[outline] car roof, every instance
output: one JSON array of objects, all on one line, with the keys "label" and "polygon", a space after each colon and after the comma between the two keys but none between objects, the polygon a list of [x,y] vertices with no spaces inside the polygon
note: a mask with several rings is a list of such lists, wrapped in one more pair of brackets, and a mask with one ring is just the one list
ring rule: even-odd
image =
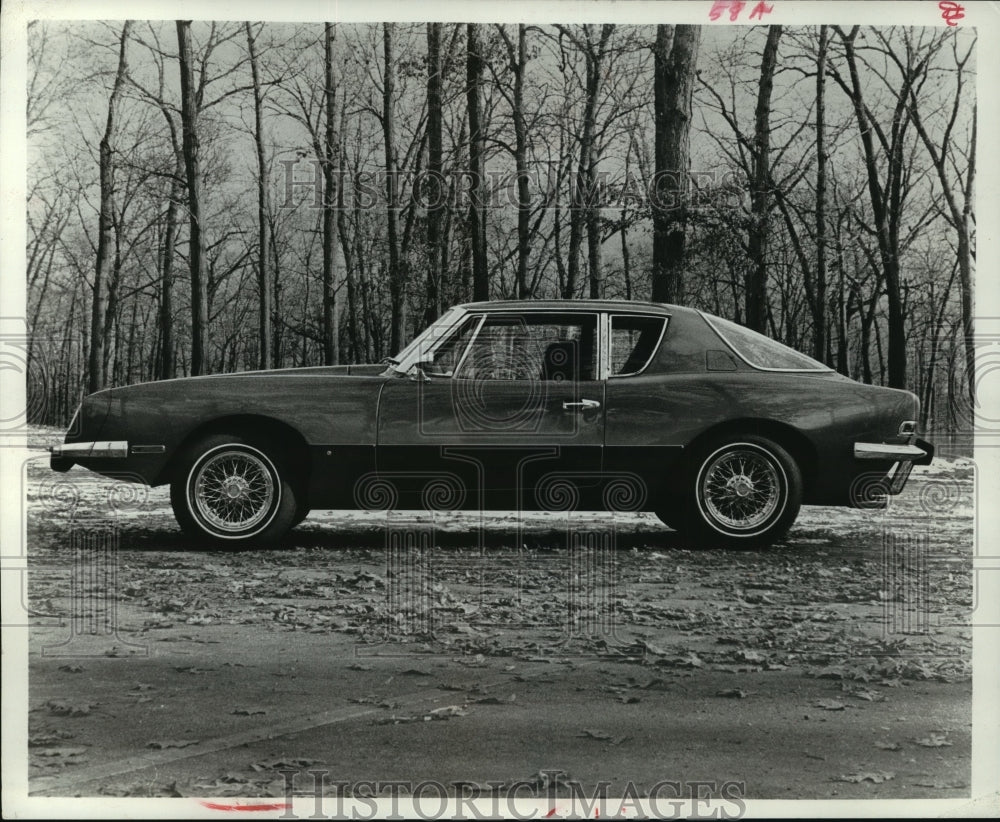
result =
[{"label": "car roof", "polygon": [[662,315],[680,312],[685,313],[695,313],[693,309],[670,304],[640,301],[594,299],[558,300],[504,300],[475,302],[462,304],[456,307],[469,311],[491,310],[496,311],[523,310],[584,310],[618,312],[636,312]]}]

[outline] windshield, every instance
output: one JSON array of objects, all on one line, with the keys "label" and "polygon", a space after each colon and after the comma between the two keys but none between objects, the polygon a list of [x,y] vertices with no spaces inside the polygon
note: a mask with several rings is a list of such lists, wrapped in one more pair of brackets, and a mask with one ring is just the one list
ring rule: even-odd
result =
[{"label": "windshield", "polygon": [[415,363],[427,356],[433,348],[448,331],[459,322],[465,314],[465,310],[458,308],[451,308],[429,326],[394,357],[388,360],[396,370],[405,372]]}]

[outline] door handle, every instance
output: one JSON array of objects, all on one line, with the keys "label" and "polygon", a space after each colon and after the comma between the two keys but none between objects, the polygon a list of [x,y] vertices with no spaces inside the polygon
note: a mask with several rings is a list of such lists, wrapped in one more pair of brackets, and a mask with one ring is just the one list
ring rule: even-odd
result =
[{"label": "door handle", "polygon": [[573,402],[563,401],[562,406],[563,410],[579,409],[586,410],[591,410],[600,408],[600,402],[598,401],[588,399],[584,399],[577,402]]}]

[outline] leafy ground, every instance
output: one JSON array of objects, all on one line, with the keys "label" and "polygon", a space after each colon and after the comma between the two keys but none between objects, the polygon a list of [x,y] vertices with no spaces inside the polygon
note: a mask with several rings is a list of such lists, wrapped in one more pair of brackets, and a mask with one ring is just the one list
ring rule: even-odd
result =
[{"label": "leafy ground", "polygon": [[[281,766],[328,768],[340,779],[519,780],[554,771],[588,784],[633,782],[642,790],[661,779],[741,781],[749,798],[957,797],[969,795],[970,738],[973,468],[965,459],[943,459],[915,471],[906,492],[883,513],[806,507],[786,541],[764,552],[689,550],[652,516],[577,514],[487,515],[314,512],[281,551],[202,552],[189,549],[172,519],[165,490],[118,484],[79,469],[57,476],[42,457],[29,463],[27,489],[31,627],[29,746],[32,790],[48,795],[281,796]],[[79,551],[87,534],[116,535],[117,552],[104,555]]]}]

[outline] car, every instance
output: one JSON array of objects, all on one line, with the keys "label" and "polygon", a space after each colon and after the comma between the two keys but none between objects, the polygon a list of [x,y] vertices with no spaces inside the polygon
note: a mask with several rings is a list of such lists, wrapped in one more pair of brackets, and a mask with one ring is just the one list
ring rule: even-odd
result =
[{"label": "car", "polygon": [[913,466],[930,464],[934,448],[917,437],[918,398],[910,392],[858,383],[791,348],[737,324],[695,309],[667,304],[604,300],[483,301],[451,307],[398,354],[377,365],[346,365],[257,371],[166,380],[98,391],[83,399],[62,445],[53,447],[49,465],[58,472],[78,465],[109,477],[169,487],[172,507],[179,525],[199,543],[221,546],[276,544],[313,509],[448,510],[652,511],[691,544],[758,549],[779,540],[794,522],[802,504],[880,508],[903,489]]}]

